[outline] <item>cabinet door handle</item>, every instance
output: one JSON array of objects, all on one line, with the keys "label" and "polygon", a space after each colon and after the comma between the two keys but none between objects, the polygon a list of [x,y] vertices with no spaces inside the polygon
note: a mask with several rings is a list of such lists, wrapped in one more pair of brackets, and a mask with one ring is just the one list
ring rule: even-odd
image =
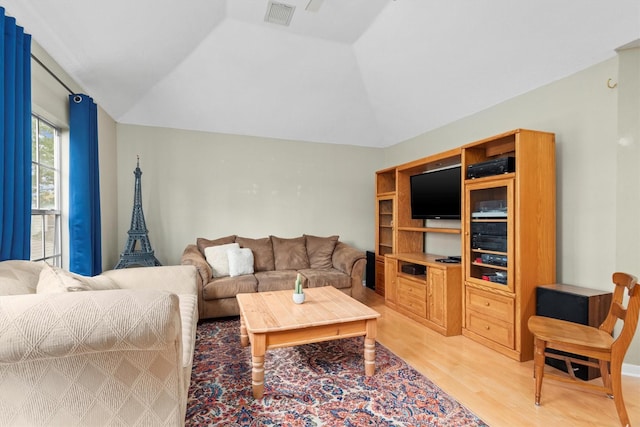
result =
[{"label": "cabinet door handle", "polygon": [[486,301],[488,302],[485,302],[485,306],[489,307],[490,306],[490,302]]}]

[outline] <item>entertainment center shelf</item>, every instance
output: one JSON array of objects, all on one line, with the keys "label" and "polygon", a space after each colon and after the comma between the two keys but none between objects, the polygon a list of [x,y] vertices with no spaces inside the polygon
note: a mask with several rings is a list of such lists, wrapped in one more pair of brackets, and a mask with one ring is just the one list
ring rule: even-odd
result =
[{"label": "entertainment center shelf", "polygon": [[[533,339],[526,326],[527,319],[535,313],[535,290],[537,286],[555,283],[556,258],[555,202],[555,137],[552,133],[521,129],[516,129],[440,153],[376,172],[376,292],[384,296],[386,304],[417,321],[445,335],[461,334],[516,360],[530,360],[533,356]],[[412,176],[433,175],[460,165],[460,222],[453,227],[440,227],[438,223],[426,223],[424,218],[436,218],[429,213],[422,216],[412,214]],[[436,258],[447,258],[425,253],[425,237],[432,233],[460,236],[461,262],[457,264],[437,262]],[[414,266],[424,266],[423,274]]]},{"label": "entertainment center shelf", "polygon": [[393,167],[387,168],[376,172],[376,267],[375,291],[384,297],[386,288],[384,271],[385,267],[385,255],[397,253],[424,253],[424,241],[426,233],[455,234],[461,234],[461,228],[427,227],[423,219],[412,219],[411,208],[410,177],[415,175],[462,164],[461,148],[457,148]]},{"label": "entertainment center shelf", "polygon": [[460,301],[462,297],[461,274],[461,267],[460,263],[446,264],[435,260],[447,257],[437,255],[421,253],[398,253],[386,255],[385,260],[385,268],[386,288],[385,303],[390,307],[420,323],[446,336],[457,335],[461,333],[462,314]]},{"label": "entertainment center shelf", "polygon": [[398,231],[411,231],[425,233],[434,233],[455,234],[460,234],[462,230],[455,228],[446,228],[424,227],[398,227]]}]

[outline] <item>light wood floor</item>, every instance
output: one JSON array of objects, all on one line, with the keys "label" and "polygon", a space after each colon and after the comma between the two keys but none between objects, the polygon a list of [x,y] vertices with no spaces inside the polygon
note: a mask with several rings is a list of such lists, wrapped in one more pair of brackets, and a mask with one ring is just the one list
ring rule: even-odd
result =
[{"label": "light wood floor", "polygon": [[[385,306],[384,298],[366,288],[364,294],[359,299],[382,314],[378,322],[377,341],[392,351],[468,408],[492,427],[535,426],[547,427],[564,426],[615,427],[620,426],[613,401],[603,395],[587,391],[579,391],[553,381],[544,381],[542,391],[541,406],[535,407],[534,399],[533,361],[519,363],[462,336],[445,337]],[[623,382],[625,401],[632,425],[640,426],[640,378],[625,376]]]}]

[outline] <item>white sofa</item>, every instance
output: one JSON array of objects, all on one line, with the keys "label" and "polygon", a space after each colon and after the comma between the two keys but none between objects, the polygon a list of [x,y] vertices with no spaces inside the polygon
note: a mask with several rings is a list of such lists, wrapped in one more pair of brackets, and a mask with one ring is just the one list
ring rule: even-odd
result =
[{"label": "white sofa", "polygon": [[[99,276],[87,278],[28,261],[0,261],[0,426],[184,426],[187,397],[190,380],[198,315],[197,302],[196,269],[190,266],[147,267],[108,271]],[[48,281],[59,280],[53,287],[43,279],[46,273]]]}]

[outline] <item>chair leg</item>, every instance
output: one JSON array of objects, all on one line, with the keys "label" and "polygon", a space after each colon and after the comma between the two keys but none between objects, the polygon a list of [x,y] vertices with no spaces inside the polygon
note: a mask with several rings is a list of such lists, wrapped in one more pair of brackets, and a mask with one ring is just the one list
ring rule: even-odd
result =
[{"label": "chair leg", "polygon": [[540,404],[540,400],[542,384],[544,373],[546,342],[535,337],[534,364],[535,390],[535,404],[539,406]]},{"label": "chair leg", "polygon": [[[611,378],[609,368],[609,362],[604,360],[598,360],[599,364],[601,376],[603,384],[603,385],[606,389],[611,390]],[[613,394],[609,394],[609,398],[613,398]]]},{"label": "chair leg", "polygon": [[621,363],[614,364],[612,360],[610,378],[611,388],[613,393],[613,397],[617,412],[622,426],[626,427],[630,426],[630,421],[626,409],[624,401],[622,392],[621,373]]}]

